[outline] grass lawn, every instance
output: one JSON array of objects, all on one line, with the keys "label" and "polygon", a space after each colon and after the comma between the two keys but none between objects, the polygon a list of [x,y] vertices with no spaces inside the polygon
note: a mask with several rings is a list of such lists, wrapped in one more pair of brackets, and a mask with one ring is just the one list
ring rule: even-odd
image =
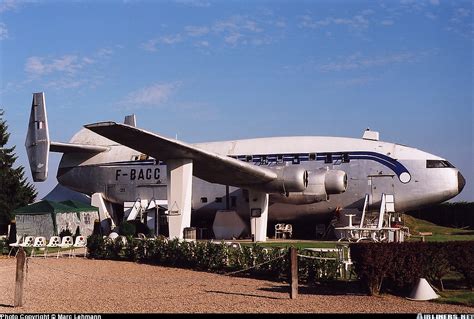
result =
[{"label": "grass lawn", "polygon": [[474,291],[464,290],[444,290],[446,291],[439,292],[440,298],[433,300],[436,302],[442,303],[457,304],[469,306],[474,307]]},{"label": "grass lawn", "polygon": [[[291,241],[265,242],[263,243],[261,242],[257,244],[263,247],[273,247],[284,248],[295,247],[300,249],[307,248],[334,248],[338,242],[336,241],[299,241]],[[244,242],[240,245],[246,245],[251,246],[254,244],[250,242]]]},{"label": "grass lawn", "polygon": [[430,232],[433,234],[430,236],[425,236],[425,241],[439,241],[472,240],[474,241],[474,230],[470,230],[454,228],[439,226],[430,222],[424,220],[418,219],[408,215],[405,215],[404,218],[406,226],[408,226],[412,235],[418,235],[419,232]]}]

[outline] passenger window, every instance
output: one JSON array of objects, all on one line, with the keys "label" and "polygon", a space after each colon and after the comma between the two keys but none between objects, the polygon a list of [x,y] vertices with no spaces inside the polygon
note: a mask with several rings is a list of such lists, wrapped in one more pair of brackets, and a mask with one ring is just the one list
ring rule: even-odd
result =
[{"label": "passenger window", "polygon": [[207,201],[207,197],[201,197],[201,202],[203,203],[207,203],[208,199]]},{"label": "passenger window", "polygon": [[309,156],[309,160],[312,161],[316,160],[316,154],[314,153],[310,153]]},{"label": "passenger window", "polygon": [[326,154],[325,161],[325,163],[332,163],[332,154]]},{"label": "passenger window", "polygon": [[342,162],[345,163],[349,163],[350,161],[349,154],[347,153],[343,153],[342,156]]}]

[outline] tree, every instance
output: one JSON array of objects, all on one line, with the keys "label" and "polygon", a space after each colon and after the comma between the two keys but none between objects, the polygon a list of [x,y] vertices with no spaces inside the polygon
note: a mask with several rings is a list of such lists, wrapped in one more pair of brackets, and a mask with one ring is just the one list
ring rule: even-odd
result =
[{"label": "tree", "polygon": [[4,230],[5,226],[10,223],[12,217],[12,211],[19,207],[21,207],[33,202],[37,195],[37,193],[33,185],[27,181],[24,175],[24,168],[21,166],[14,168],[14,164],[17,158],[14,152],[15,146],[10,148],[6,147],[9,139],[10,135],[7,131],[8,127],[5,120],[3,119],[4,111],[0,108],[0,233]]}]

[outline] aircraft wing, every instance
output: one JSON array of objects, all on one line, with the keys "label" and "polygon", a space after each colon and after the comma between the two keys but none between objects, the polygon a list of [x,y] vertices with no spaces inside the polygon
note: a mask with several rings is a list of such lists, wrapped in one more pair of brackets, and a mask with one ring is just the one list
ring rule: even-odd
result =
[{"label": "aircraft wing", "polygon": [[85,125],[86,128],[109,139],[153,157],[158,160],[166,161],[172,159],[193,159],[193,175],[212,183],[241,187],[269,183],[277,178],[276,173],[269,169],[252,165],[227,156],[208,151],[180,141],[161,136],[133,126],[111,122],[101,122],[99,123]]}]

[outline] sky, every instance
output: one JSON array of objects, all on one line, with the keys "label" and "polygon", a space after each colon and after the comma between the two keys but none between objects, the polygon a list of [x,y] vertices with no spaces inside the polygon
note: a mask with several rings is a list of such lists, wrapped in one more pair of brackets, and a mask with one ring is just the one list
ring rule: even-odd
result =
[{"label": "sky", "polygon": [[[466,189],[451,201],[474,201],[473,128],[473,2],[440,0],[362,1],[282,1],[223,1],[202,0],[148,1],[39,1],[0,0],[0,104],[11,133],[10,146],[16,145],[17,165],[24,165],[27,178],[32,182],[24,144],[33,92],[45,92],[51,140],[66,142],[85,124],[109,120],[122,122],[125,115],[135,113],[139,127],[190,143],[269,136],[291,136],[302,135],[360,137],[366,128],[379,131],[381,140],[404,144],[444,157],[461,170],[467,181]],[[51,153],[49,166],[50,176],[46,182],[34,183],[41,199],[56,185],[56,173],[61,154]]]}]

